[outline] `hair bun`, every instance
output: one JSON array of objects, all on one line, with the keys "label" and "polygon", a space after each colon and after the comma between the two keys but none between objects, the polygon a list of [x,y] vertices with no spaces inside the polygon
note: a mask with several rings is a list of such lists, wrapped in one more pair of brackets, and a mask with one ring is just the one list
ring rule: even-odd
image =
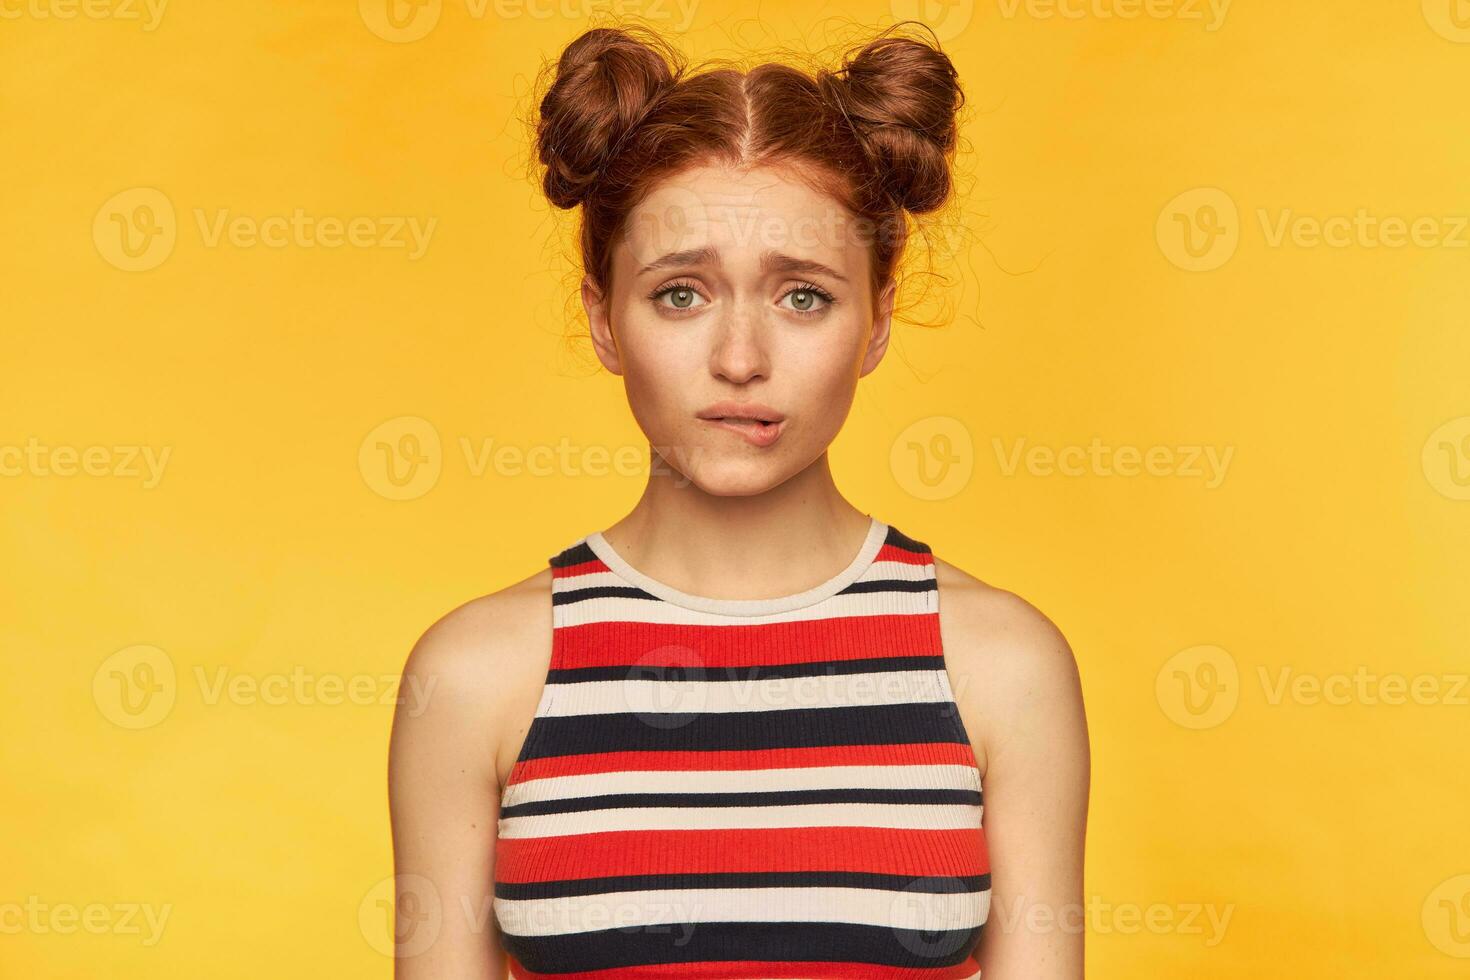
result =
[{"label": "hair bun", "polygon": [[543,187],[548,198],[555,206],[568,209],[580,204],[610,158],[657,101],[673,86],[682,67],[680,55],[653,33],[644,40],[634,36],[638,29],[597,28],[585,32],[565,49],[555,69],[555,79],[540,104],[536,138],[539,159],[546,168]]},{"label": "hair bun", "polygon": [[937,46],[906,36],[881,36],[845,59],[839,71],[819,74],[819,85],[845,114],[872,161],[879,180],[897,204],[914,214],[932,211],[944,203],[952,187],[948,158],[957,144],[957,114],[965,99],[952,61]]}]

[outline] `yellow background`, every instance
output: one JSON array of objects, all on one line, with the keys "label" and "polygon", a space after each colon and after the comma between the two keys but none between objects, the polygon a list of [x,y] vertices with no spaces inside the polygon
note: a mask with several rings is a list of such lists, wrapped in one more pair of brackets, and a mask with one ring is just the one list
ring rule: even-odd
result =
[{"label": "yellow background", "polygon": [[[642,470],[598,468],[597,451],[637,453],[642,444],[618,385],[576,340],[572,220],[550,211],[527,176],[526,96],[536,69],[589,24],[585,4],[434,2],[391,23],[379,2],[170,3],[155,22],[139,0],[0,0],[3,264],[0,509],[4,807],[0,812],[0,974],[18,977],[387,977],[385,760],[393,680],[418,633],[451,606],[529,575],[576,537],[611,523],[637,499]],[[865,381],[832,460],[848,497],[973,573],[1028,597],[1068,634],[1083,676],[1095,766],[1087,867],[1090,977],[1453,977],[1470,970],[1470,792],[1464,779],[1470,514],[1470,231],[1470,22],[1464,0],[1234,3],[1219,22],[1203,3],[1082,3],[694,3],[680,45],[695,57],[838,49],[855,33],[913,15],[934,22],[967,87],[960,213],[940,234],[942,330],[903,327],[885,365]],[[1180,465],[1166,475],[1067,474],[1005,463],[1013,447],[1087,446],[1210,447],[1233,454],[1217,487]],[[366,244],[270,246],[208,234],[221,215],[256,222],[299,210],[314,219],[358,220]],[[1339,704],[1273,691],[1282,671],[1325,680],[1360,671],[1438,686],[1431,703],[1383,704],[1371,681]],[[1326,219],[1428,219],[1421,243],[1387,248],[1356,230],[1338,247],[1272,234],[1281,217]],[[423,255],[392,247],[383,218],[436,222]],[[411,450],[419,435],[419,485],[395,485],[377,443]],[[23,457],[26,446],[92,452],[91,474]],[[677,33],[685,13],[663,1],[621,9]],[[118,219],[156,230],[150,253],[123,254]],[[1218,230],[1216,251],[1190,257],[1184,227]],[[550,467],[517,467],[515,453],[569,446]],[[1195,905],[1231,915],[1222,938],[1188,913]],[[125,447],[170,455],[156,482]],[[157,940],[126,907],[169,912]],[[486,445],[512,454],[473,466]]]}]

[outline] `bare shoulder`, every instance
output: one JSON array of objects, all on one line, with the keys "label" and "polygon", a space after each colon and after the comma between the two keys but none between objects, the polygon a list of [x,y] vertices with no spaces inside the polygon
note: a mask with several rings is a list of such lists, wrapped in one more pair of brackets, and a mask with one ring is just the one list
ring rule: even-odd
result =
[{"label": "bare shoulder", "polygon": [[1064,634],[1044,613],[1019,595],[985,582],[936,556],[934,560],[939,591],[940,626],[945,659],[961,712],[983,772],[1002,746],[1028,724],[1075,724],[1082,714],[1081,684],[1076,659]]},{"label": "bare shoulder", "polygon": [[394,735],[402,728],[438,741],[453,740],[457,756],[476,761],[487,775],[496,775],[506,726],[518,722],[528,699],[533,707],[549,663],[551,624],[551,569],[544,569],[497,592],[477,597],[448,611],[426,629],[411,649],[403,669]]}]

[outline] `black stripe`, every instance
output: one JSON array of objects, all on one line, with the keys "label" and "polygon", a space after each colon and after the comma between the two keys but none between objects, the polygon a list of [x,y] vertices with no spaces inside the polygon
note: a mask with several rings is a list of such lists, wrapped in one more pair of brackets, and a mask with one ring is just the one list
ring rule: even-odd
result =
[{"label": "black stripe", "polygon": [[918,580],[884,579],[857,581],[839,591],[837,595],[864,593],[899,592],[910,592],[914,593],[932,591],[937,591],[937,583],[934,578]]},{"label": "black stripe", "polygon": [[553,590],[552,595],[552,606],[563,605],[591,599],[614,597],[653,600],[657,598],[651,594],[634,586],[593,586],[568,590]]},{"label": "black stripe", "polygon": [[907,536],[890,524],[884,544],[917,554],[927,554],[931,551],[927,544]]},{"label": "black stripe", "polygon": [[567,755],[628,751],[732,750],[916,743],[963,743],[962,736],[950,715],[957,710],[953,701],[780,709],[744,712],[618,713],[597,715],[591,724],[588,716],[539,716],[533,719],[534,737],[528,731],[522,759]]},{"label": "black stripe", "polygon": [[629,680],[691,681],[755,681],[763,679],[811,677],[904,671],[936,671],[944,668],[943,655],[916,654],[908,656],[893,656],[817,662],[723,667],[723,668],[677,665],[664,666],[643,664],[550,669],[547,674],[547,683],[558,684]]},{"label": "black stripe", "polygon": [[922,876],[850,871],[790,871],[786,872],[721,872],[642,874],[521,883],[495,882],[494,894],[497,899],[516,900],[550,899],[632,891],[685,890],[729,888],[818,887],[860,888],[913,893],[944,894],[961,892],[978,893],[991,888],[990,874],[966,876]]},{"label": "black stripe", "polygon": [[982,805],[981,793],[973,790],[953,789],[904,789],[837,788],[747,792],[639,793],[607,794],[535,801],[503,807],[500,811],[501,817],[512,817],[626,808],[674,807],[679,808],[788,806],[795,805],[857,803],[919,805]]},{"label": "black stripe", "polygon": [[598,558],[589,545],[584,542],[580,544],[568,547],[556,555],[549,558],[547,563],[556,568],[566,567],[591,561]]},{"label": "black stripe", "polygon": [[[731,922],[683,924],[668,922],[662,924],[533,937],[502,934],[506,950],[529,972],[562,973],[646,965],[727,961],[740,962],[782,961],[849,962],[886,966],[936,968],[964,962],[978,944],[983,927],[932,932],[833,922]],[[615,902],[607,909],[606,921],[615,921],[617,910]]]}]

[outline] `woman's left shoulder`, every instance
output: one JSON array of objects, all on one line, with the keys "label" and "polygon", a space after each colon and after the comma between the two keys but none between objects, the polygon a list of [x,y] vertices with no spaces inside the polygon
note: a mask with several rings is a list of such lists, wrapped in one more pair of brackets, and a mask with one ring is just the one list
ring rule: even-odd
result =
[{"label": "woman's left shoulder", "polygon": [[1056,624],[1043,612],[1020,595],[987,583],[934,555],[941,637],[947,668],[962,712],[981,753],[999,737],[1034,722],[1045,726],[1049,720],[1061,724],[1081,718],[1082,702],[1079,670],[1071,645]]},{"label": "woman's left shoulder", "polygon": [[1069,643],[1054,622],[1033,604],[1017,594],[986,582],[934,555],[935,574],[939,592],[939,612],[946,641],[952,636],[959,645],[957,657],[978,653],[1031,662],[1032,669],[1065,667],[1075,671],[1075,661]]}]

